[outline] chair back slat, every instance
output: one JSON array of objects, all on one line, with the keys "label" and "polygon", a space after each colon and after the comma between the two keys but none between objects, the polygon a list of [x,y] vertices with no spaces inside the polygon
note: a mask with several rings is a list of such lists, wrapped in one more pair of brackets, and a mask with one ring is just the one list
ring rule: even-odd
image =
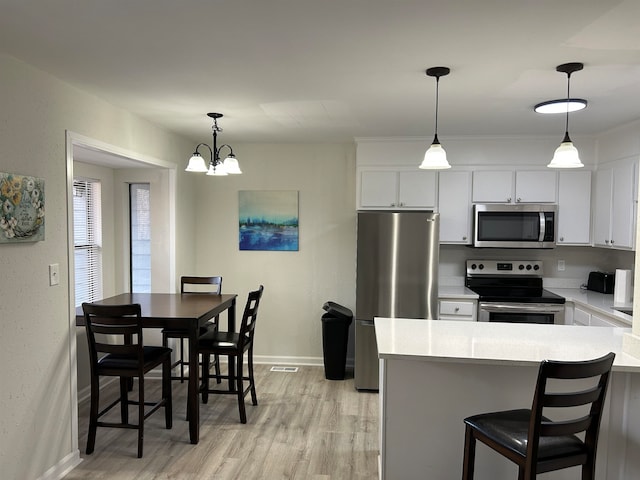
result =
[{"label": "chair back slat", "polygon": [[[181,293],[203,293],[220,295],[222,291],[222,276],[208,276],[204,277],[198,276],[181,276]],[[188,288],[195,286],[201,287],[206,286],[212,286],[205,291],[201,288]]]},{"label": "chair back slat", "polygon": [[264,288],[261,284],[259,289],[249,293],[243,314],[239,332],[239,337],[240,347],[247,343],[251,343],[253,339],[257,317],[258,309]]},{"label": "chair back slat", "polygon": [[589,415],[569,421],[541,422],[540,431],[540,436],[559,436],[576,434],[587,430],[593,422],[593,417]]},{"label": "chair back slat", "polygon": [[559,408],[566,407],[572,407],[589,404],[597,400],[601,393],[601,389],[600,385],[597,385],[592,388],[581,392],[559,393],[545,393],[543,402],[545,407]]}]

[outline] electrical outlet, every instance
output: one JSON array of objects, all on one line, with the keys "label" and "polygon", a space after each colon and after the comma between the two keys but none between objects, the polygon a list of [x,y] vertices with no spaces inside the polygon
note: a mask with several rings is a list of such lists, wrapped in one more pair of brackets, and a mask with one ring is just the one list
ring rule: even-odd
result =
[{"label": "electrical outlet", "polygon": [[49,276],[50,286],[58,285],[59,283],[59,264],[55,263],[57,264],[50,264],[49,267]]},{"label": "electrical outlet", "polygon": [[565,271],[565,261],[563,260],[558,260],[558,264],[557,267],[558,271]]}]

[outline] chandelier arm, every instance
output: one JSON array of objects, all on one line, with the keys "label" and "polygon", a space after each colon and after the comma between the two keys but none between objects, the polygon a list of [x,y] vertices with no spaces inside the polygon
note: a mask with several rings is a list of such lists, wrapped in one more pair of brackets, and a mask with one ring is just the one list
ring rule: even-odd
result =
[{"label": "chandelier arm", "polygon": [[204,143],[199,143],[201,144],[198,144],[194,152],[199,154],[199,153],[198,149],[202,146],[206,147],[209,150],[210,154],[210,164],[213,159],[213,153],[212,149],[208,144]]},{"label": "chandelier arm", "polygon": [[219,159],[221,157],[220,153],[223,148],[223,147],[227,147],[229,149],[230,153],[230,155],[234,156],[232,147],[231,146],[227,144],[222,144],[217,150],[217,155]]}]

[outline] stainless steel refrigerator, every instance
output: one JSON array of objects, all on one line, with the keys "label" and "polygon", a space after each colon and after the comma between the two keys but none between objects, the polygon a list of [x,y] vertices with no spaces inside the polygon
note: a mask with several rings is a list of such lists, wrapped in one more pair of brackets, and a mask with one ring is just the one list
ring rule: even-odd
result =
[{"label": "stainless steel refrigerator", "polygon": [[439,254],[439,214],[425,211],[359,211],[357,221],[357,273],[355,343],[355,388],[361,390],[377,390],[379,381],[379,362],[373,321],[374,317],[437,319],[438,274]]}]

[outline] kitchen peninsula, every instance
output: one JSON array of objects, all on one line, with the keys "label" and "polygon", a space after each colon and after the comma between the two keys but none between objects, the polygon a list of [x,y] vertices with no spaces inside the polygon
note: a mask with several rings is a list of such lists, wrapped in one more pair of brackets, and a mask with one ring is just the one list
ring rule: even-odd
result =
[{"label": "kitchen peninsula", "polygon": [[[601,428],[597,462],[597,479],[620,480],[640,477],[640,458],[636,455],[640,439],[640,360],[622,352],[623,335],[631,329],[610,327],[596,328],[568,325],[521,324],[375,318],[375,324],[380,363],[380,479],[418,479],[445,480],[461,477],[464,440],[464,418],[473,414],[507,409],[530,408],[539,364],[543,359],[578,360],[595,358],[612,351],[616,354]],[[517,478],[517,467],[485,447],[478,444],[476,455],[476,480]],[[576,479],[576,468],[545,474],[544,479]]]}]

